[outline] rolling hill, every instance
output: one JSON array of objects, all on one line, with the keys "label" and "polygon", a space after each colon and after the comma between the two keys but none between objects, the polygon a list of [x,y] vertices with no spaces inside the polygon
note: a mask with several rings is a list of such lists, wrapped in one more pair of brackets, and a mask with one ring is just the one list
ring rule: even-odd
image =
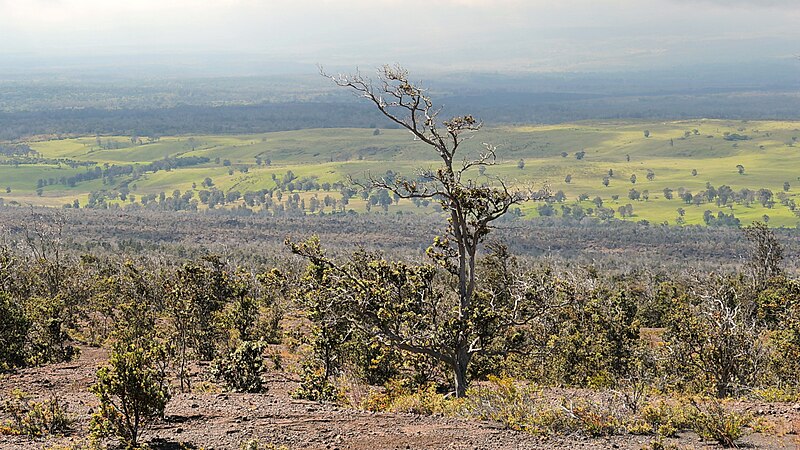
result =
[{"label": "rolling hill", "polygon": [[[593,122],[540,126],[510,126],[485,128],[466,145],[467,154],[479,151],[485,141],[497,146],[501,160],[483,174],[473,173],[478,181],[502,177],[519,186],[547,186],[558,195],[551,208],[529,202],[518,212],[531,217],[539,214],[570,215],[579,219],[586,215],[614,215],[625,220],[692,224],[723,223],[732,212],[743,224],[768,217],[770,226],[796,227],[800,219],[793,208],[800,188],[800,122],[694,120],[655,123],[634,121]],[[147,196],[151,207],[177,191],[200,210],[208,206],[200,199],[200,191],[216,191],[228,198],[215,207],[246,206],[245,193],[257,193],[259,200],[250,208],[263,209],[260,200],[268,195],[273,206],[291,200],[307,212],[346,210],[364,211],[369,200],[356,194],[346,205],[341,202],[341,185],[349,176],[382,175],[388,171],[412,176],[415,168],[438,166],[433,153],[404,131],[332,128],[243,135],[170,136],[154,139],[132,136],[90,136],[77,138],[38,140],[4,146],[32,149],[31,153],[0,157],[0,194],[6,204],[59,206],[75,203],[104,207],[139,203]],[[387,211],[432,211],[432,207],[403,201],[387,206]],[[75,181],[77,174],[97,174]]]}]

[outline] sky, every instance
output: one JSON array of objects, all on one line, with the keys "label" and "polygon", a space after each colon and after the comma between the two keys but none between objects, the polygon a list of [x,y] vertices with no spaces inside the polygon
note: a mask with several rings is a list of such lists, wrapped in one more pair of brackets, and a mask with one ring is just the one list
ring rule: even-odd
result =
[{"label": "sky", "polygon": [[800,52],[800,0],[307,0],[0,0],[0,59],[40,64],[77,58],[101,61],[105,58],[140,60],[166,58],[178,64],[206,56],[248,59],[330,67],[370,66],[393,62],[431,70],[471,70],[505,72],[592,71],[661,68],[702,64],[790,60]]}]

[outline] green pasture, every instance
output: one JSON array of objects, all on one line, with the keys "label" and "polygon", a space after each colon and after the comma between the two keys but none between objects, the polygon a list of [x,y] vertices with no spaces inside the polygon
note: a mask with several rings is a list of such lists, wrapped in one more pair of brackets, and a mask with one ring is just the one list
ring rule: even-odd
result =
[{"label": "green pasture", "polygon": [[[684,208],[686,224],[703,223],[703,211],[719,212],[715,204],[687,205],[676,194],[680,187],[695,194],[707,186],[729,185],[734,190],[768,188],[777,196],[786,181],[791,185],[786,194],[800,203],[800,123],[788,122],[696,120],[663,122],[614,121],[538,126],[509,126],[484,129],[464,144],[463,156],[476,155],[488,142],[497,147],[498,164],[488,168],[483,176],[474,170],[469,176],[487,181],[497,176],[523,187],[548,187],[552,192],[564,191],[567,205],[576,205],[581,194],[588,194],[590,201],[581,202],[584,209],[596,207],[591,200],[599,196],[605,207],[616,209],[630,202],[635,214],[625,220],[646,220],[656,223],[675,223],[678,208]],[[382,174],[388,170],[411,175],[417,167],[434,168],[439,164],[431,150],[401,130],[343,129],[315,129],[235,136],[168,136],[155,141],[132,141],[131,136],[105,136],[30,142],[30,146],[45,157],[113,164],[144,164],[167,157],[206,156],[210,163],[147,174],[136,180],[115,179],[114,184],[130,181],[131,193],[137,196],[200,189],[204,178],[211,178],[218,190],[247,192],[276,186],[271,176],[281,177],[290,169],[298,178],[312,177],[321,183]],[[6,200],[21,199],[47,204],[75,197],[84,202],[89,192],[116,188],[96,180],[68,188],[62,185],[45,186],[42,197],[35,196],[37,180],[71,175],[85,169],[51,165],[17,166],[1,165],[0,188],[11,187],[11,194],[0,193]],[[773,209],[756,204],[721,209],[747,223],[768,214],[771,226],[797,226],[799,218],[776,199]],[[627,197],[631,189],[650,192],[648,200],[633,201]],[[301,193],[303,198],[330,195],[339,199],[338,192]],[[528,215],[536,215],[536,204],[526,204],[520,209]],[[348,207],[363,211],[363,203],[354,199]],[[664,198],[665,187],[674,190],[672,201]],[[390,209],[416,208],[402,201]],[[725,135],[747,136],[746,140],[725,140]],[[612,170],[607,188],[601,181]],[[647,179],[648,170],[654,174],[652,181]],[[744,166],[744,174],[738,172],[737,165]],[[636,183],[631,183],[631,175],[636,175]],[[582,160],[575,156],[583,151]],[[521,159],[525,167],[517,167]]]},{"label": "green pasture", "polygon": [[[73,169],[68,166],[48,165],[39,164],[35,165],[26,165],[17,166],[7,165],[0,165],[0,196],[2,196],[8,186],[13,191],[31,192],[35,192],[37,185],[37,180],[42,179],[48,179],[52,178],[57,180],[63,177],[69,177],[85,171],[85,168],[79,168]],[[68,189],[66,186],[59,185],[45,187],[45,189],[51,188]]]}]

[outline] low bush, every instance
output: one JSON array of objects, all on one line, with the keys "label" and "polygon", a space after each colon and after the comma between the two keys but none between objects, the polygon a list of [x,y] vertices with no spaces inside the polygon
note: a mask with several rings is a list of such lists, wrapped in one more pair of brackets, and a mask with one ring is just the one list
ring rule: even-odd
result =
[{"label": "low bush", "polygon": [[603,407],[589,401],[584,400],[578,403],[568,403],[565,401],[561,404],[564,409],[577,425],[580,430],[593,437],[608,436],[615,434],[620,426],[620,421],[611,408]]},{"label": "low bush", "polygon": [[9,422],[0,426],[0,434],[24,435],[31,437],[38,437],[49,434],[64,433],[71,428],[73,421],[70,417],[66,406],[55,396],[41,402],[34,401],[24,392],[16,390],[11,393],[11,398],[5,402],[4,409],[11,418]]},{"label": "low bush", "polygon": [[462,407],[462,414],[484,420],[490,420],[499,422],[509,429],[539,433],[544,433],[551,425],[549,419],[543,423],[536,423],[532,418],[543,415],[534,399],[539,392],[535,387],[528,385],[521,385],[508,377],[499,377],[489,376],[489,384],[481,386],[476,386],[470,389]]},{"label": "low bush", "polygon": [[468,392],[468,396],[457,408],[462,416],[496,421],[502,423],[506,428],[538,434],[564,433],[581,432],[591,436],[605,436],[618,432],[620,422],[612,410],[589,401],[574,402],[563,399],[559,408],[543,397],[540,389],[536,386],[520,384],[509,378],[490,377],[490,384],[473,388]]},{"label": "low bush", "polygon": [[270,443],[265,444],[256,439],[251,439],[240,443],[239,449],[242,450],[288,450],[288,447],[282,445],[280,446]]},{"label": "low bush", "polygon": [[303,371],[301,375],[301,382],[299,387],[290,394],[294,399],[303,399],[322,402],[336,402],[340,400],[340,395],[336,386],[332,383],[322,367],[317,367],[306,361],[303,366]]},{"label": "low bush", "polygon": [[705,440],[712,440],[727,448],[736,446],[736,441],[745,435],[753,420],[751,414],[744,414],[728,410],[718,401],[713,401],[703,404],[693,401],[694,411],[690,418],[692,429]]},{"label": "low bush", "polygon": [[242,341],[237,347],[224,356],[216,359],[211,370],[213,375],[224,382],[228,388],[236,392],[259,393],[266,390],[261,376],[266,370],[263,353],[267,343],[260,341]]},{"label": "low bush", "polygon": [[400,380],[390,380],[385,386],[384,391],[373,391],[362,401],[361,408],[371,411],[383,411],[426,415],[451,413],[455,401],[447,399],[436,391],[435,385],[431,384],[421,389],[412,391],[408,388],[407,384]]},{"label": "low bush", "polygon": [[678,431],[691,427],[689,417],[691,411],[688,411],[687,405],[679,402],[675,403],[671,403],[664,400],[658,400],[645,405],[640,413],[640,419],[650,429],[650,433],[654,433],[663,437],[674,437]]}]

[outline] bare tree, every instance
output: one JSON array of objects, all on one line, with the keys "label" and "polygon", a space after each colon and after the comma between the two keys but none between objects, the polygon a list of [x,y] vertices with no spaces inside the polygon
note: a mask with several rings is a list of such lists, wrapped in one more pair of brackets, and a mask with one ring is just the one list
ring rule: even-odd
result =
[{"label": "bare tree", "polygon": [[[431,199],[439,202],[448,216],[448,227],[444,236],[436,237],[427,254],[457,279],[457,305],[453,320],[454,337],[452,347],[432,352],[430,348],[421,348],[409,345],[402,336],[395,334],[387,336],[394,345],[413,352],[433,355],[453,369],[456,395],[464,396],[467,384],[467,368],[473,355],[483,350],[480,335],[473,332],[470,322],[481,305],[476,304],[476,265],[480,245],[493,228],[492,223],[508,211],[510,207],[528,200],[543,199],[549,195],[547,190],[513,190],[499,177],[480,184],[471,178],[471,169],[494,165],[497,159],[495,146],[484,144],[483,149],[476,157],[461,156],[463,143],[482,127],[482,123],[470,115],[458,116],[448,120],[439,120],[441,109],[435,105],[426,90],[409,80],[408,73],[403,67],[386,65],[378,71],[378,78],[375,82],[360,74],[330,76],[321,72],[339,86],[348,88],[375,105],[385,117],[409,131],[415,139],[429,145],[443,162],[438,169],[419,169],[415,179],[397,175],[391,179],[370,177],[360,185],[368,189],[386,189],[401,199]],[[301,246],[293,246],[294,252],[303,254]]]},{"label": "bare tree", "polygon": [[64,278],[65,266],[64,258],[62,254],[62,239],[65,220],[63,213],[57,212],[50,214],[36,211],[31,207],[30,218],[23,227],[23,242],[33,259],[40,267],[39,274],[42,278],[50,296],[57,296]]},{"label": "bare tree", "polygon": [[781,266],[783,258],[783,251],[782,247],[771,230],[762,222],[755,222],[743,229],[745,236],[753,245],[751,252],[748,268],[751,272],[754,284],[757,289],[763,287],[770,278],[782,275],[783,273]]},{"label": "bare tree", "polygon": [[760,336],[761,326],[757,317],[756,306],[751,297],[751,290],[735,277],[727,277],[714,274],[710,275],[695,274],[690,281],[691,287],[685,300],[676,305],[665,336],[665,348],[671,356],[674,367],[689,371],[706,378],[717,397],[725,397],[753,386],[763,366],[765,359],[765,348]]}]

